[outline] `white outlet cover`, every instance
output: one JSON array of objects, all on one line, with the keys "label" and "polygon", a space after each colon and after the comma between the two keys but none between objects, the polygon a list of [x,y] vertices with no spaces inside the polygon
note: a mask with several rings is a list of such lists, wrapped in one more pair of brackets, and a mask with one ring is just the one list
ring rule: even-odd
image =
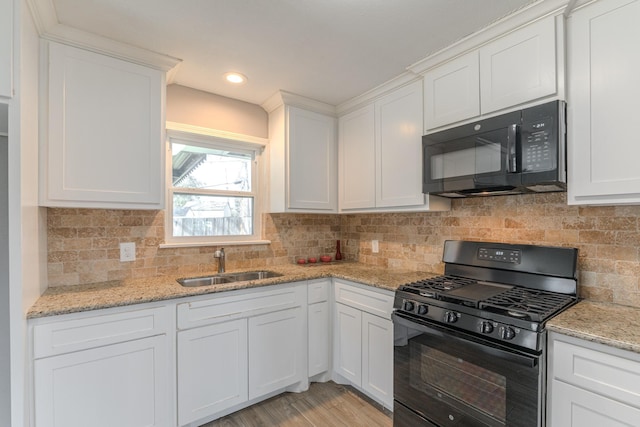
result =
[{"label": "white outlet cover", "polygon": [[120,244],[120,262],[126,262],[135,261],[136,257],[136,253],[135,242],[125,242]]},{"label": "white outlet cover", "polygon": [[379,244],[378,240],[372,240],[371,243],[372,249],[372,253],[378,253],[379,251]]}]

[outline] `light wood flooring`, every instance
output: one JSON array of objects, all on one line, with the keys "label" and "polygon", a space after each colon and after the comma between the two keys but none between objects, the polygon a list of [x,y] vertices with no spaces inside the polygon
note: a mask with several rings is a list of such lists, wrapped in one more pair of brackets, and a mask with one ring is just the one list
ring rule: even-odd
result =
[{"label": "light wood flooring", "polygon": [[274,426],[295,427],[359,427],[392,427],[392,413],[351,387],[339,385],[333,382],[326,383],[312,383],[308,391],[301,393],[285,393],[201,426],[202,427],[270,427]]}]

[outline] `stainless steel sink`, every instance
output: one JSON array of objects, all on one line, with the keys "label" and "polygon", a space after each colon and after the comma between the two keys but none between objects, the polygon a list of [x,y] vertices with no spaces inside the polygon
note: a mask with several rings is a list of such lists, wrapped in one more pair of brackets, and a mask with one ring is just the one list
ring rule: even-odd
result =
[{"label": "stainless steel sink", "polygon": [[276,273],[269,271],[253,271],[249,272],[233,273],[219,274],[210,276],[185,278],[177,279],[179,284],[185,287],[196,287],[239,282],[264,279],[269,278],[282,276],[282,274]]}]

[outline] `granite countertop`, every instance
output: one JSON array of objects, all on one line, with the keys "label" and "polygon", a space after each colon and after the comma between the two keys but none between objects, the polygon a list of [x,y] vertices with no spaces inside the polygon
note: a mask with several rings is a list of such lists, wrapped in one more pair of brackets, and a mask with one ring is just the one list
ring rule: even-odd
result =
[{"label": "granite countertop", "polygon": [[[35,318],[143,303],[256,287],[327,277],[339,278],[393,291],[403,284],[433,276],[434,273],[396,270],[351,262],[340,262],[309,266],[287,265],[273,266],[264,268],[239,270],[230,272],[265,270],[283,274],[279,277],[249,281],[199,287],[183,287],[175,281],[182,276],[161,276],[148,278],[120,280],[83,285],[49,287],[27,313],[27,318]],[[189,276],[204,276],[216,274],[215,271],[194,274]]]},{"label": "granite countertop", "polygon": [[640,309],[608,303],[603,303],[587,301],[582,301],[548,321],[546,326],[547,330],[582,339],[622,349],[640,353]]}]

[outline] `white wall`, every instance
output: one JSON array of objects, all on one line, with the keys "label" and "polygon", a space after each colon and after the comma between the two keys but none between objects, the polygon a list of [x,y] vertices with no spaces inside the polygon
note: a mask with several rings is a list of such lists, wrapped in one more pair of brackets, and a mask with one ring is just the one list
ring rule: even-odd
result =
[{"label": "white wall", "polygon": [[268,138],[268,115],[260,106],[210,93],[174,84],[167,87],[167,97],[166,120],[179,123],[259,137]]},{"label": "white wall", "polygon": [[10,414],[11,407],[10,390],[10,376],[11,370],[10,355],[10,318],[9,267],[8,220],[8,140],[7,135],[8,109],[6,104],[0,104],[0,425],[9,426],[11,421]]}]

